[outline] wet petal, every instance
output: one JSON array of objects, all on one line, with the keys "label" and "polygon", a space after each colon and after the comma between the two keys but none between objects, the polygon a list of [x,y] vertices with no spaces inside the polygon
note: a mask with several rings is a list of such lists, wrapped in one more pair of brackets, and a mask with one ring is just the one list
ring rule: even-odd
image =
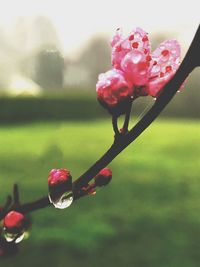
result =
[{"label": "wet petal", "polygon": [[179,66],[180,62],[180,47],[179,43],[175,40],[167,40],[160,44],[156,50],[152,53],[152,60],[150,70],[150,74],[148,87],[148,91],[149,95],[154,96],[154,97],[158,95],[160,91],[163,87],[174,75]]},{"label": "wet petal", "polygon": [[129,96],[131,96],[132,90],[131,90],[129,85],[124,76],[124,74],[121,70],[112,69],[103,74],[99,75],[99,79],[96,86],[97,93],[98,99],[104,102],[108,105],[116,105],[121,99],[122,98]]},{"label": "wet petal", "polygon": [[[124,58],[127,54],[128,53],[134,50],[137,50],[146,55],[150,54],[150,45],[147,33],[143,30],[140,28],[135,28],[128,36],[124,37],[120,36],[120,39],[118,36],[118,40],[117,42],[113,42],[112,54],[111,55],[112,60],[112,64],[115,68],[119,69],[123,69],[121,67],[121,63]],[[115,35],[115,39],[116,41],[116,37]]]},{"label": "wet petal", "polygon": [[142,52],[139,50],[132,50],[125,56],[121,63],[121,67],[125,74],[126,79],[130,81],[132,86],[143,86],[148,82],[149,74],[149,63],[147,59],[146,61],[146,55]]}]

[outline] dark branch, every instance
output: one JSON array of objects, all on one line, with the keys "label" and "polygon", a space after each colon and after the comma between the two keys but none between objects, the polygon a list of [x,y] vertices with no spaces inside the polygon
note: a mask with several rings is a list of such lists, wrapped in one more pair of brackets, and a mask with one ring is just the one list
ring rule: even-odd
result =
[{"label": "dark branch", "polygon": [[12,197],[9,195],[8,194],[6,201],[4,205],[0,211],[0,220],[2,220],[6,214],[8,209],[10,208],[12,201]]},{"label": "dark branch", "polygon": [[[83,187],[88,185],[88,184],[99,171],[105,167],[122,151],[142,133],[159,115],[180,88],[182,84],[190,73],[195,67],[200,66],[200,25],[186,55],[183,61],[175,75],[164,87],[160,95],[153,106],[131,130],[125,134],[120,134],[113,144],[103,156],[95,163],[73,183],[73,191],[75,199],[81,198],[80,192]],[[48,197],[45,197],[30,203],[23,204],[18,207],[18,211],[21,211],[22,213],[26,213],[30,212],[49,206],[50,204]],[[114,129],[116,133],[118,133],[118,129],[115,119],[114,121]]]},{"label": "dark branch", "polygon": [[13,189],[13,196],[14,206],[18,207],[20,204],[19,196],[19,192],[18,185],[16,184],[14,184]]}]

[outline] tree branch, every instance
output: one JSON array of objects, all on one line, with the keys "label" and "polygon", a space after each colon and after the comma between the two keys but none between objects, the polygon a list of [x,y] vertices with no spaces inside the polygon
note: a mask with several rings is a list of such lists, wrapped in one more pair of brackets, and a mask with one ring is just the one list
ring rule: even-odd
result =
[{"label": "tree branch", "polygon": [[[87,186],[88,184],[99,171],[105,167],[121,152],[131,143],[155,120],[170,101],[179,89],[187,77],[190,73],[195,67],[200,66],[200,26],[199,26],[194,38],[186,55],[184,59],[179,68],[174,76],[164,87],[161,94],[157,99],[154,104],[151,108],[131,130],[125,134],[120,134],[106,153],[73,183],[73,191],[75,200],[81,197],[80,191],[82,187]],[[23,204],[18,207],[17,210],[23,213],[28,213],[39,209],[44,208],[50,205],[49,199],[47,196],[32,202]]]},{"label": "tree branch", "polygon": [[174,76],[164,87],[161,94],[157,99],[152,107],[141,119],[127,134],[123,136],[121,135],[117,143],[115,142],[105,154],[92,166],[74,182],[74,188],[79,189],[91,180],[100,170],[106,166],[123,150],[132,142],[155,120],[165,107],[170,101],[179,89],[187,77],[190,73],[195,67],[200,66],[200,26],[199,26],[194,38],[186,55],[184,59],[179,68]]}]

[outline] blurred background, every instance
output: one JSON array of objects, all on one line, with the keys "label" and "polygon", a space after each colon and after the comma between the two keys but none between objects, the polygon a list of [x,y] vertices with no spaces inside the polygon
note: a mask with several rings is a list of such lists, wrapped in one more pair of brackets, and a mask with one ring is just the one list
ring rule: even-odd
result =
[{"label": "blurred background", "polygon": [[[0,201],[4,201],[14,182],[18,182],[20,186],[22,202],[32,201],[47,194],[46,180],[50,169],[66,167],[70,169],[75,179],[100,157],[113,141],[113,135],[109,115],[101,108],[96,100],[95,86],[99,74],[111,68],[109,41],[118,27],[122,27],[126,34],[138,25],[148,32],[154,50],[161,41],[173,38],[179,41],[184,56],[199,24],[199,14],[198,1],[194,0],[185,3],[172,0],[166,2],[125,0],[121,2],[100,0],[71,1],[65,0],[32,0],[4,1],[0,0],[0,111]],[[200,259],[200,204],[199,200],[200,184],[199,180],[200,148],[199,70],[195,70],[188,79],[183,90],[177,94],[156,122],[131,146],[110,165],[114,174],[113,182],[108,187],[97,192],[96,196],[83,199],[67,210],[61,211],[50,208],[33,213],[33,225],[30,238],[21,244],[20,253],[11,258],[2,260],[4,266],[24,266],[28,262],[30,266],[58,266],[69,265],[77,267],[84,266],[191,267],[198,266]],[[146,97],[135,102],[132,124],[153,104],[154,99]]]}]

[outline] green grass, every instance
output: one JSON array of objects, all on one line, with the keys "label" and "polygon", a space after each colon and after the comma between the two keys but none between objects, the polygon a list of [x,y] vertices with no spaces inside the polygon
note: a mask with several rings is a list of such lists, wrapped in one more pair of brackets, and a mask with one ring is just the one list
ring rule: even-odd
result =
[{"label": "green grass", "polygon": [[[164,121],[155,122],[147,131],[113,161],[111,165],[113,172],[113,180],[110,185],[98,191],[96,196],[84,198],[77,202],[65,211],[57,210],[52,207],[32,213],[33,223],[30,238],[21,243],[20,253],[12,258],[2,260],[3,267],[13,266],[48,266],[94,267],[105,266],[122,267],[126,266],[143,267],[194,267],[199,266],[200,258],[200,183],[199,179],[200,167],[200,122],[196,121]],[[47,177],[50,169],[65,167],[70,169],[74,179],[89,167],[106,149],[111,144],[113,134],[109,121],[102,121],[67,123],[69,122],[49,123],[41,123],[13,126],[0,126],[0,202],[4,201],[7,193],[11,192],[12,184],[17,181],[20,186],[22,202],[30,201],[47,194]]]}]

